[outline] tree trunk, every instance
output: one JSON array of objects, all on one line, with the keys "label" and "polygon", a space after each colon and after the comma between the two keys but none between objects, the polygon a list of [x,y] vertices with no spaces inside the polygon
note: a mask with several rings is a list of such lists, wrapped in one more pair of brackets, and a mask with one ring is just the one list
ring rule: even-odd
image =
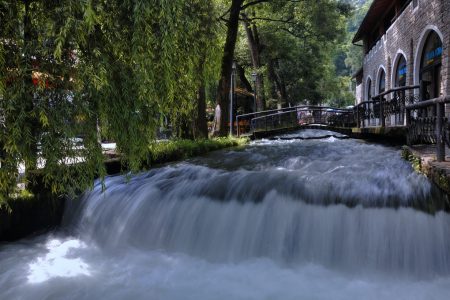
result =
[{"label": "tree trunk", "polygon": [[201,74],[200,79],[201,77],[201,81],[199,84],[197,92],[197,109],[195,114],[195,118],[193,126],[193,135],[195,139],[202,138],[208,138],[208,132],[206,114],[206,91],[205,80],[203,75],[204,71],[204,67],[206,59],[206,54],[204,53],[201,57],[198,63],[197,70],[198,74]]},{"label": "tree trunk", "polygon": [[257,28],[255,24],[250,24],[245,14],[243,14],[244,20],[244,24],[246,32],[247,38],[248,43],[251,54],[253,68],[255,69],[256,73],[256,84],[257,104],[257,111],[265,110],[264,82],[263,79],[262,74],[260,70],[261,66],[261,52],[260,54],[262,48],[259,39]]},{"label": "tree trunk", "polygon": [[286,88],[286,83],[283,77],[278,70],[280,70],[279,63],[277,59],[275,66],[276,66],[275,71],[276,71],[275,73],[280,83],[280,94],[282,99],[284,100],[286,108],[287,106],[288,108],[291,103],[290,103],[288,98],[288,94]]},{"label": "tree trunk", "polygon": [[197,103],[197,112],[195,128],[194,133],[195,131],[195,138],[207,138],[208,136],[208,132],[206,114],[206,97],[205,86],[203,81],[198,90]]},{"label": "tree trunk", "polygon": [[285,107],[289,107],[289,103],[286,90],[286,86],[284,81],[283,79],[277,71],[278,68],[279,70],[278,63],[276,60],[271,60],[269,63],[268,67],[269,77],[273,84],[276,88],[276,92],[278,101],[278,103],[284,105]]},{"label": "tree trunk", "polygon": [[251,84],[248,80],[245,75],[245,70],[241,65],[237,64],[237,70],[239,78],[241,83],[248,92],[253,92],[253,88]]},{"label": "tree trunk", "polygon": [[193,140],[194,138],[194,133],[193,133],[195,125],[195,121],[192,115],[191,116],[185,115],[181,115],[183,116],[178,116],[176,120],[174,122],[174,130],[175,136],[182,139],[186,139]]},{"label": "tree trunk", "polygon": [[224,48],[224,51],[222,59],[221,72],[221,76],[218,87],[217,103],[220,105],[221,111],[220,130],[219,134],[222,136],[226,136],[229,128],[225,125],[228,123],[229,113],[229,95],[231,83],[232,66],[238,30],[241,6],[244,0],[232,0],[227,28],[227,36]]},{"label": "tree trunk", "polygon": [[287,95],[286,86],[284,79],[280,76],[279,75],[280,87],[280,91],[281,99],[283,99],[286,107],[289,107],[290,103]]},{"label": "tree trunk", "polygon": [[280,84],[276,75],[273,60],[271,60],[268,65],[268,76],[269,80],[272,84],[271,83],[271,88],[270,90],[272,99],[277,99],[278,106],[279,105],[283,106],[283,101],[281,97],[280,90]]}]

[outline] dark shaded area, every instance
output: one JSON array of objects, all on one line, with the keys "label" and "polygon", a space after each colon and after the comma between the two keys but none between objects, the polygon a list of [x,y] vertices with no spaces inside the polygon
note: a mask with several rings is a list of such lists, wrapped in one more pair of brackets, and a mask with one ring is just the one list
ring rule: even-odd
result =
[{"label": "dark shaded area", "polygon": [[[30,191],[35,195],[33,198],[24,198],[12,199],[8,201],[9,207],[5,205],[0,207],[0,242],[4,241],[8,242],[17,240],[32,235],[42,233],[60,226],[63,216],[66,201],[72,201],[63,196],[54,195],[45,185],[43,181],[42,175],[39,171],[35,171],[32,176],[32,183],[29,187]],[[212,142],[203,142],[197,141],[196,148],[192,145],[188,145],[184,147],[180,146],[176,149],[168,150],[156,156],[149,154],[148,161],[143,163],[141,168],[147,170],[156,165],[167,163],[205,154],[209,152],[228,147],[234,147],[239,145],[235,142],[226,145]],[[119,157],[107,160],[105,163],[106,175],[116,175],[129,171],[128,165],[123,163]],[[74,193],[78,195],[82,194],[83,190],[78,190]],[[75,178],[77,170],[73,169]]]},{"label": "dark shaded area", "polygon": [[66,198],[53,195],[50,191],[42,189],[37,186],[35,191],[40,190],[33,198],[19,198],[8,202],[9,207],[2,206],[0,209],[0,242],[7,242],[17,240],[34,234],[38,234],[50,230],[59,226],[62,219]]}]

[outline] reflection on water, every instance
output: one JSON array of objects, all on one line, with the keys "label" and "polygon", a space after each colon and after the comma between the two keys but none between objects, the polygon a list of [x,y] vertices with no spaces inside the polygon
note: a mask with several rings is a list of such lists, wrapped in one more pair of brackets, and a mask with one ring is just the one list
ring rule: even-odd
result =
[{"label": "reflection on water", "polygon": [[85,244],[79,240],[71,240],[63,241],[56,239],[47,241],[45,246],[49,252],[38,258],[29,265],[28,282],[31,283],[41,283],[56,277],[76,277],[81,275],[90,276],[91,272],[89,266],[80,258],[76,256],[76,250],[86,248]]},{"label": "reflection on water", "polygon": [[[128,180],[121,177],[107,178],[107,192],[102,193],[100,184],[66,209],[64,232],[6,245],[0,248],[0,299],[447,299],[450,292],[450,217],[444,210],[429,215],[412,207],[426,208],[441,197],[424,177],[415,173],[400,157],[398,149],[368,144],[357,140],[333,138],[300,140],[292,139],[258,141],[243,149],[213,152],[209,155],[147,172]],[[311,130],[297,133],[303,137],[324,136],[329,132]]]}]

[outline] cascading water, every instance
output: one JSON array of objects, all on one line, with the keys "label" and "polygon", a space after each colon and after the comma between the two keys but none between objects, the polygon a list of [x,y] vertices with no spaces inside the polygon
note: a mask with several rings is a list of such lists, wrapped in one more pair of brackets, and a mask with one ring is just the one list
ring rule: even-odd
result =
[{"label": "cascading water", "polygon": [[300,140],[295,138],[330,135],[322,131],[304,131],[278,140],[256,142],[244,149],[212,153],[208,156],[170,165],[130,178],[120,176],[107,178],[105,193],[100,183],[78,201],[72,202],[67,209],[63,231],[0,247],[0,299],[326,299],[447,299],[450,294],[450,215],[443,211],[434,212],[446,198],[438,193],[424,177],[415,173],[400,157],[397,149],[336,137],[313,140]]}]

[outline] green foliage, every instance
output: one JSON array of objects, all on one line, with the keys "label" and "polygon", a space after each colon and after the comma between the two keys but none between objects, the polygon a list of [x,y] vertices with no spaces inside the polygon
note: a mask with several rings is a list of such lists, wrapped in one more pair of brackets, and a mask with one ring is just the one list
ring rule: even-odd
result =
[{"label": "green foliage", "polygon": [[[206,87],[208,97],[213,99],[216,83],[220,77],[221,59],[226,30],[220,20],[221,15],[225,16],[231,1],[227,0],[84,0],[69,0],[48,1],[40,0],[1,0],[0,5],[0,115],[6,125],[0,124],[0,198],[5,198],[15,191],[19,162],[26,165],[25,181],[33,180],[30,174],[42,165],[43,183],[55,193],[70,194],[90,186],[94,177],[105,175],[104,158],[98,139],[107,138],[116,142],[124,164],[136,172],[148,159],[148,144],[155,152],[153,159],[158,160],[158,154],[183,158],[182,150],[191,155],[213,148],[226,141],[198,142],[196,147],[184,141],[176,147],[172,144],[153,144],[156,130],[164,119],[169,119],[179,137],[191,126],[196,116],[199,87]],[[244,10],[260,33],[262,65],[257,71],[269,78],[269,70],[274,70],[275,78],[270,78],[265,94],[277,89],[290,103],[304,102],[317,103],[327,100],[341,106],[349,103],[348,84],[348,69],[353,67],[353,62],[337,77],[334,62],[347,63],[350,56],[342,45],[350,7],[347,2],[331,0],[279,1],[257,1],[245,0],[242,5],[252,4]],[[241,39],[238,44],[238,61],[246,68],[247,76],[251,73],[247,42]],[[167,146],[167,154],[156,149]]]},{"label": "green foliage", "polygon": [[329,86],[327,100],[328,105],[333,106],[346,107],[344,106],[354,105],[355,99],[353,92],[350,92],[351,80],[351,76],[355,74],[362,66],[362,57],[363,59],[362,47],[354,45],[352,43],[353,38],[369,8],[372,1],[370,0],[346,0],[346,4],[353,6],[352,13],[348,15],[345,21],[347,30],[346,34],[344,39],[337,43],[333,53],[334,61],[335,73],[333,74],[334,78],[330,77],[328,79],[331,84]]},{"label": "green foliage", "polygon": [[363,59],[362,47],[354,45],[352,43],[353,38],[368,10],[373,0],[364,0],[356,3],[355,9],[353,15],[348,19],[347,24],[347,35],[346,40],[342,47],[342,53],[345,57],[345,65],[349,71],[348,75],[352,75],[358,71],[362,66],[362,57]]},{"label": "green foliage", "polygon": [[[327,90],[323,90],[324,85],[334,81],[335,74],[333,61],[335,48],[338,43],[342,42],[345,36],[346,17],[350,14],[350,6],[345,3],[332,0],[308,1],[279,1],[266,3],[255,6],[247,12],[250,20],[258,29],[262,46],[261,55],[265,66],[271,64],[275,74],[269,74],[267,66],[258,71],[264,72],[264,77],[270,80],[266,94],[271,90],[280,90],[280,86],[286,90],[285,101],[294,104],[298,104],[307,102],[313,104],[321,103],[328,98],[330,90],[336,90],[336,86]],[[242,66],[250,66],[250,58],[247,46],[242,33],[237,50],[237,59]],[[247,70],[249,75],[254,70]]]},{"label": "green foliage", "polygon": [[355,101],[354,95],[351,89],[351,76],[337,76],[334,74],[329,76],[329,81],[324,82],[323,91],[326,96],[326,103],[328,106],[335,107],[343,108],[354,105]]},{"label": "green foliage", "polygon": [[[136,171],[148,154],[147,145],[152,141],[162,116],[167,116],[175,123],[178,118],[191,116],[196,106],[196,94],[199,84],[215,72],[216,45],[214,18],[214,8],[209,0],[181,0],[131,1],[89,0],[85,1],[65,0],[54,1],[32,0],[0,1],[0,13],[2,21],[0,32],[0,110],[6,117],[5,127],[0,128],[0,146],[5,152],[2,158],[0,173],[0,194],[6,196],[15,190],[18,163],[24,162],[28,172],[36,169],[39,161],[43,164],[44,182],[54,193],[70,193],[91,185],[95,176],[105,174],[101,149],[99,144],[98,125],[108,138],[115,140],[126,164]],[[75,145],[75,137],[82,137],[82,145]],[[207,63],[200,73],[199,66]],[[39,83],[34,86],[32,79]]]},{"label": "green foliage", "polygon": [[410,162],[414,170],[419,173],[424,173],[424,171],[422,167],[422,161],[420,157],[413,154],[409,148],[410,147],[404,147],[402,148],[401,155],[403,159]]},{"label": "green foliage", "polygon": [[33,201],[35,197],[35,195],[31,192],[25,189],[24,189],[12,194],[8,198],[0,196],[0,212],[3,211],[7,212],[8,214],[12,212],[12,208],[11,207],[14,201],[15,202],[24,202]]},{"label": "green foliage", "polygon": [[157,142],[151,143],[149,147],[150,157],[150,164],[156,164],[185,159],[191,157],[205,154],[208,152],[225,148],[243,145],[248,142],[246,139],[229,137],[220,138],[197,140],[177,140]]},{"label": "green foliage", "polygon": [[22,189],[16,193],[12,194],[10,198],[11,200],[15,200],[19,199],[23,200],[32,199],[34,196],[34,194],[30,191],[26,189]]}]

